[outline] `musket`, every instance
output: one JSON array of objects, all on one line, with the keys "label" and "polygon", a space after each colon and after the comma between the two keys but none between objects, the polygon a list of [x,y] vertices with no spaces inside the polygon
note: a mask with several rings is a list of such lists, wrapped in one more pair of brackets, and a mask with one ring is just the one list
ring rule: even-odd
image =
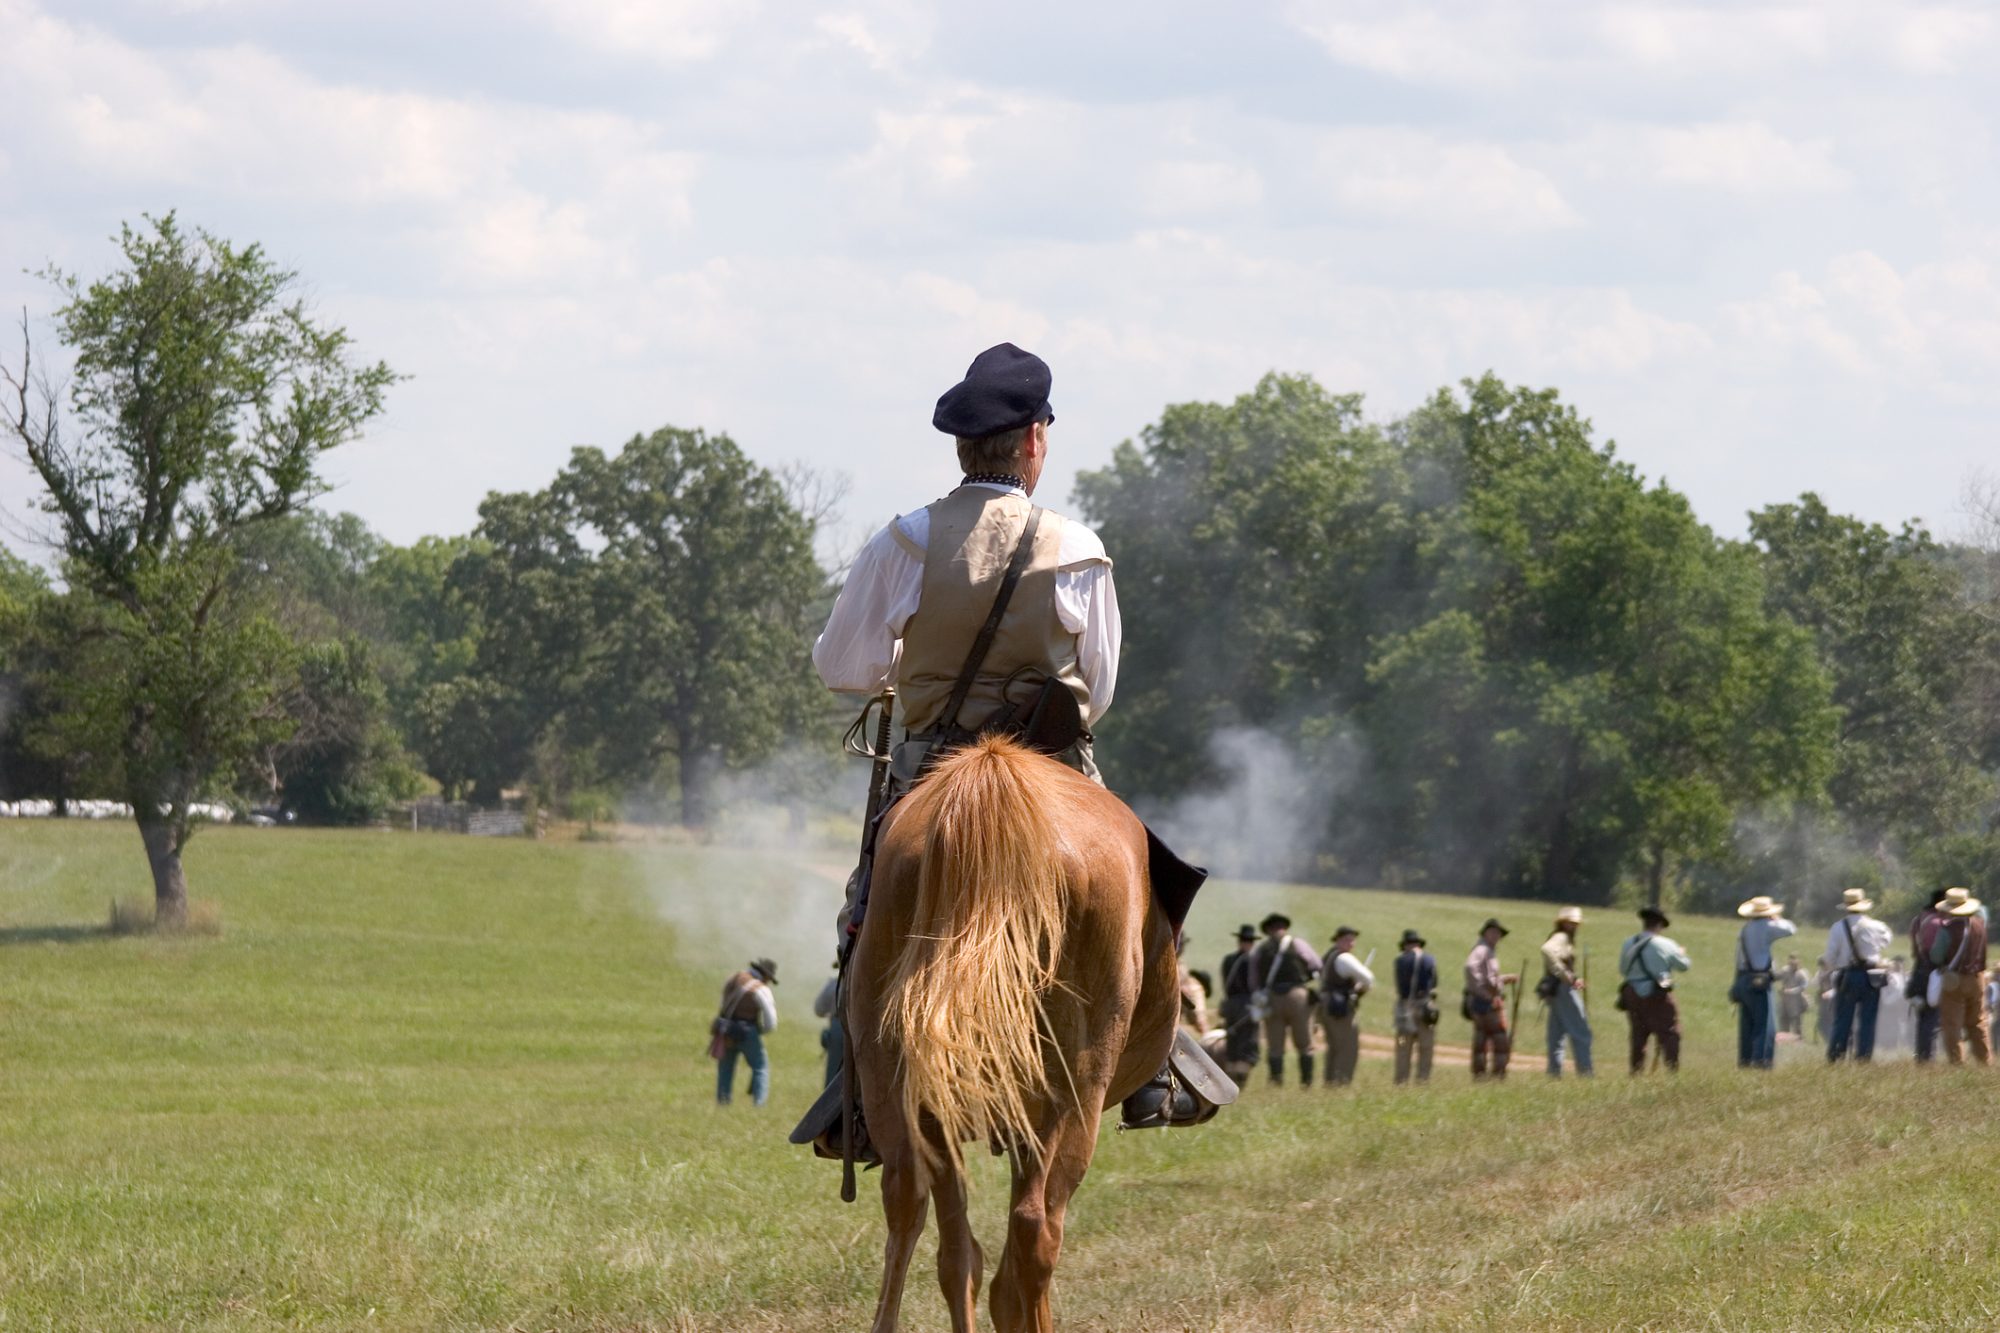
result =
[{"label": "musket", "polygon": [[[876,825],[887,791],[890,768],[894,691],[888,688],[868,703],[844,736],[843,748],[872,761],[858,871],[864,884],[871,870]],[[852,936],[842,946],[841,984],[836,1008],[842,1019],[843,1058],[840,1076],[843,1090],[841,1199],[851,1204],[856,1199],[855,1142],[857,1132],[855,1112],[859,1093],[855,1067],[853,1028],[846,1015],[846,962],[854,943]],[[872,746],[862,740],[870,708],[879,709]]]},{"label": "musket", "polygon": [[1514,982],[1514,992],[1509,1028],[1510,1035],[1518,1031],[1518,1018],[1525,977],[1527,970],[1528,963],[1525,958]]},{"label": "musket", "polygon": [[1589,997],[1588,981],[1589,977],[1589,970],[1588,966],[1589,954],[1587,949],[1581,952],[1581,971],[1580,976],[1583,983],[1580,995],[1582,1007],[1586,1016],[1588,1015]]}]

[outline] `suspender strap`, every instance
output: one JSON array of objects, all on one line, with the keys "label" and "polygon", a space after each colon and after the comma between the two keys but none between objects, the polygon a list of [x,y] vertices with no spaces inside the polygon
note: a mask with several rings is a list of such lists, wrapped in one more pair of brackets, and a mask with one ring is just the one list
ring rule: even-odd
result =
[{"label": "suspender strap", "polygon": [[1851,915],[1843,917],[1842,924],[1849,947],[1850,957],[1849,968],[1859,970],[1869,970],[1878,964],[1880,960],[1865,960],[1860,954],[1854,937],[1852,923],[1853,919]]},{"label": "suspender strap", "polygon": [[719,1016],[728,1019],[732,1019],[734,1010],[742,1000],[752,994],[758,983],[753,979],[748,984],[732,985],[725,994]]},{"label": "suspender strap", "polygon": [[1268,991],[1274,982],[1276,973],[1294,942],[1294,937],[1287,934],[1274,952],[1271,962],[1268,967],[1264,981],[1263,989]]},{"label": "suspender strap", "polygon": [[1956,972],[1965,955],[1970,938],[1971,920],[1969,916],[1960,921],[1959,926],[1961,937],[1958,947],[1950,960],[1946,965],[1946,970]]},{"label": "suspender strap", "polygon": [[989,651],[1007,607],[1031,557],[1035,538],[1044,509],[1033,507],[1005,572],[989,615],[972,645],[938,725],[940,731],[956,727],[961,708]]},{"label": "suspender strap", "polygon": [[[1634,937],[1635,942],[1631,962],[1637,964],[1643,977],[1657,987],[1664,987],[1665,975],[1655,978],[1646,964],[1644,954],[1650,938],[1642,934]],[[1624,970],[1624,980],[1629,982],[1633,980],[1629,963]]]}]

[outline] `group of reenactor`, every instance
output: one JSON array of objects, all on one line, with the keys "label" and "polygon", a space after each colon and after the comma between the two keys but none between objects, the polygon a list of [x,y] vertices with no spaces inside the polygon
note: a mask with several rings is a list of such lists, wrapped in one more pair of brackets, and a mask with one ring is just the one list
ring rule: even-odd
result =
[{"label": "group of reenactor", "polygon": [[[1336,929],[1324,958],[1293,932],[1290,917],[1274,911],[1257,927],[1242,925],[1215,975],[1182,969],[1183,1021],[1205,1041],[1214,1057],[1238,1080],[1253,1072],[1261,1055],[1273,1086],[1284,1084],[1287,1046],[1295,1052],[1301,1085],[1314,1082],[1316,1050],[1326,1054],[1321,1082],[1336,1087],[1352,1082],[1361,1047],[1357,1016],[1363,997],[1377,985],[1372,953],[1356,956],[1360,932],[1345,924]],[[1648,1049],[1671,1069],[1679,1063],[1680,1028],[1672,977],[1690,965],[1686,952],[1664,934],[1670,920],[1655,908],[1640,912],[1642,928],[1620,946],[1618,1007],[1629,1016],[1631,1069],[1645,1069]],[[1534,989],[1547,1021],[1547,1073],[1559,1077],[1567,1064],[1578,1076],[1593,1074],[1592,1035],[1587,1006],[1587,969],[1575,944],[1583,913],[1572,907],[1560,910],[1540,951],[1541,977]],[[1471,1025],[1470,1066],[1474,1078],[1504,1078],[1511,1056],[1524,978],[1501,969],[1499,946],[1509,931],[1498,919],[1487,919],[1463,964],[1460,1015]],[[1420,931],[1405,929],[1388,975],[1393,988],[1394,1081],[1428,1080],[1433,1068],[1444,976]],[[1219,1026],[1209,1026],[1206,997],[1219,982]]]},{"label": "group of reenactor", "polygon": [[[1918,1063],[1932,1062],[1941,1044],[1949,1063],[1990,1062],[1989,1025],[2000,998],[2000,973],[1988,968],[1988,915],[1986,907],[1966,889],[1954,887],[1916,913],[1905,930],[1910,952],[1890,954],[1896,939],[1893,929],[1871,915],[1874,904],[1857,888],[1843,894],[1842,915],[1830,930],[1826,947],[1813,971],[1802,967],[1796,953],[1766,978],[1751,974],[1750,987],[1774,989],[1777,1029],[1803,1038],[1805,1013],[1816,1012],[1815,1034],[1826,1046],[1828,1060],[1869,1060],[1879,1052],[1908,1046]],[[1769,967],[1770,954],[1740,959],[1739,968],[1748,963]],[[1763,1005],[1752,1005],[1744,1022],[1754,1022]]]},{"label": "group of reenactor", "polygon": [[[2000,1008],[2000,970],[1988,971],[1987,908],[1960,887],[1918,912],[1907,928],[1910,953],[1890,955],[1895,932],[1871,915],[1874,904],[1861,889],[1846,890],[1816,971],[1803,967],[1796,952],[1778,967],[1776,945],[1798,933],[1781,904],[1761,895],[1741,904],[1730,998],[1738,1010],[1738,1062],[1745,1068],[1771,1068],[1780,1032],[1804,1039],[1804,1017],[1818,1007],[1817,1033],[1829,1060],[1868,1060],[1895,1040],[1907,1015],[1916,1059],[1989,1062],[1989,1014]],[[1257,928],[1242,924],[1214,975],[1182,965],[1181,1019],[1232,1077],[1243,1080],[1263,1058],[1271,1085],[1284,1084],[1288,1046],[1302,1086],[1351,1084],[1361,1052],[1359,1008],[1378,983],[1372,953],[1357,955],[1360,930],[1338,926],[1324,957],[1296,933],[1287,914],[1272,911]],[[1692,966],[1687,952],[1664,933],[1672,923],[1664,912],[1650,906],[1639,911],[1641,928],[1619,947],[1616,1006],[1627,1016],[1629,1070],[1679,1066],[1681,1031],[1675,977]],[[1566,906],[1540,947],[1541,977],[1533,990],[1544,1008],[1547,1074],[1593,1074],[1587,967],[1577,946],[1583,912]],[[1489,917],[1463,963],[1460,1014],[1471,1026],[1470,1067],[1474,1078],[1504,1078],[1510,1061],[1524,979],[1501,970],[1499,950],[1508,928]],[[1444,977],[1421,932],[1405,929],[1388,972],[1393,992],[1394,1082],[1425,1081],[1432,1075]],[[753,1101],[764,1102],[769,1083],[761,1037],[775,1025],[776,963],[760,958],[728,979],[713,1029],[718,1101],[729,1101],[738,1056],[751,1067]],[[838,1029],[828,1027],[827,1081],[840,1070]],[[830,981],[814,1005],[816,1015],[836,1021]],[[1219,1014],[1211,1021],[1209,996],[1220,993]]]}]

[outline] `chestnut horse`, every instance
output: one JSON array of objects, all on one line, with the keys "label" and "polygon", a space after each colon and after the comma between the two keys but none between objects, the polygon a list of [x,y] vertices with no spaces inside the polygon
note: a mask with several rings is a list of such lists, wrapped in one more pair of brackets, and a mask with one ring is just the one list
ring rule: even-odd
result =
[{"label": "chestnut horse", "polygon": [[896,1329],[905,1277],[933,1196],[939,1208],[939,1276],[955,1333],[973,1330],[984,1258],[970,1228],[962,1144],[989,1144],[1011,1158],[1011,1203],[1005,1247],[991,1290],[991,1314],[998,1333],[1052,1329],[1049,1290],[1060,1251],[1066,1207],[1093,1157],[1102,1112],[1143,1085],[1167,1059],[1179,1007],[1170,925],[1151,902],[1145,828],[1124,803],[1074,770],[1007,740],[988,736],[949,756],[898,805],[880,833],[869,904],[854,956],[849,1013],[857,1016],[853,1049],[868,1133],[882,1160],[882,1195],[888,1235],[875,1333]]}]

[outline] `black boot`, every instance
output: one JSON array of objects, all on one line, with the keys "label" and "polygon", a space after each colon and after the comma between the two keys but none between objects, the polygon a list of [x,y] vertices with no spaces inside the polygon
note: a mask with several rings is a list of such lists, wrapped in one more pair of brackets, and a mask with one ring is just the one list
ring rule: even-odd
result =
[{"label": "black boot", "polygon": [[1314,1058],[1308,1054],[1300,1054],[1299,1059],[1301,1086],[1308,1088],[1312,1086],[1314,1078]]},{"label": "black boot", "polygon": [[1193,1095],[1178,1087],[1167,1068],[1163,1067],[1155,1077],[1126,1099],[1121,1106],[1121,1129],[1162,1128],[1195,1120],[1200,1113]]},{"label": "black boot", "polygon": [[1267,1058],[1271,1086],[1282,1086],[1284,1061],[1281,1053]]}]

